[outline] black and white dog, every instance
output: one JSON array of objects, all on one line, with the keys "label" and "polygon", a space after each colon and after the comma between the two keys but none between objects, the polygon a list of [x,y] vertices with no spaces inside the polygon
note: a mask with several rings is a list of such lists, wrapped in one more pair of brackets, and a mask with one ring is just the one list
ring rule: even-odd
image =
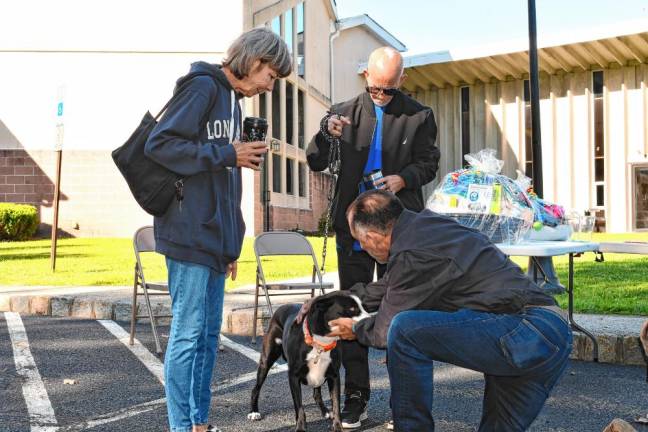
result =
[{"label": "black and white dog", "polygon": [[[281,355],[288,362],[288,378],[296,415],[296,432],[305,431],[306,421],[302,400],[301,385],[313,386],[313,396],[319,407],[323,417],[333,419],[331,430],[337,432],[343,431],[340,419],[340,384],[339,371],[341,360],[336,346],[337,338],[326,337],[331,331],[328,322],[344,316],[358,321],[370,315],[363,309],[360,298],[338,291],[317,297],[311,301],[311,305],[300,325],[295,321],[302,305],[291,304],[282,306],[275,311],[263,340],[262,350],[257,373],[257,381],[251,395],[251,411],[248,415],[248,419],[258,421],[261,417],[258,406],[259,393],[270,369]],[[332,404],[332,412],[328,411],[321,397],[321,387],[326,380]]]}]

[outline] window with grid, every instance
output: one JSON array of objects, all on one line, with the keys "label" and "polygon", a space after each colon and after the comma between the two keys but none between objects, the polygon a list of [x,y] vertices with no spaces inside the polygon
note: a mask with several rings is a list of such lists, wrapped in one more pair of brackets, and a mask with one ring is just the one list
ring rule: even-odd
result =
[{"label": "window with grid", "polygon": [[461,129],[462,151],[462,165],[464,162],[463,156],[470,153],[470,91],[469,87],[461,87]]},{"label": "window with grid", "polygon": [[298,193],[300,197],[306,197],[306,187],[307,175],[307,171],[305,163],[301,162],[298,165]]},{"label": "window with grid", "polygon": [[282,177],[281,160],[281,155],[277,154],[272,154],[272,188],[273,192],[277,193],[281,193],[281,181]]},{"label": "window with grid", "polygon": [[286,143],[293,145],[293,132],[294,128],[293,121],[294,106],[293,89],[293,84],[286,80]]},{"label": "window with grid", "polygon": [[596,207],[604,207],[605,203],[605,167],[604,118],[604,76],[603,71],[594,71],[592,77],[592,89],[594,100],[594,172],[595,202]]},{"label": "window with grid", "polygon": [[305,15],[304,14],[304,3],[302,2],[295,7],[297,19],[297,26],[296,30],[297,34],[297,47],[296,51],[297,57],[297,75],[303,78],[305,75],[305,55],[304,34],[305,36],[304,27],[305,23],[304,22]]},{"label": "window with grid", "polygon": [[532,178],[533,176],[533,159],[532,136],[532,124],[530,90],[530,80],[524,80],[524,107],[525,129],[525,176]]},{"label": "window with grid", "polygon": [[286,193],[290,195],[294,195],[295,194],[293,182],[294,166],[294,160],[290,158],[286,158]]}]

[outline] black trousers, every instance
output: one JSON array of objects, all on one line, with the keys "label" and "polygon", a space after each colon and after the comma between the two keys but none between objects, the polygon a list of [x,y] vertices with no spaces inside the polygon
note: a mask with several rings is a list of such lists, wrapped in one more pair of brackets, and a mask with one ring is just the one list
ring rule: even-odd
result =
[{"label": "black trousers", "polygon": [[[356,341],[341,341],[340,348],[342,363],[345,369],[345,382],[344,395],[360,390],[368,401],[370,395],[370,385],[368,355],[368,347],[360,344]],[[337,251],[339,277],[341,290],[347,290],[358,282],[367,283],[374,281],[374,271],[377,267],[377,273],[379,280],[383,275],[386,269],[386,265],[378,264],[366,251],[357,251],[345,252],[339,247]]]}]

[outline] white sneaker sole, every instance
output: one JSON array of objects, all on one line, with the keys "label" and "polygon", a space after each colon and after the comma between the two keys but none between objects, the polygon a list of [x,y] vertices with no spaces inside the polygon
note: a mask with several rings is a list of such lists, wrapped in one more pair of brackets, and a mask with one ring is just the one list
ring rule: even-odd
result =
[{"label": "white sneaker sole", "polygon": [[345,429],[353,429],[358,428],[361,426],[361,422],[365,420],[367,420],[368,416],[366,411],[360,415],[359,420],[358,422],[354,423],[348,423],[343,421],[341,426]]}]

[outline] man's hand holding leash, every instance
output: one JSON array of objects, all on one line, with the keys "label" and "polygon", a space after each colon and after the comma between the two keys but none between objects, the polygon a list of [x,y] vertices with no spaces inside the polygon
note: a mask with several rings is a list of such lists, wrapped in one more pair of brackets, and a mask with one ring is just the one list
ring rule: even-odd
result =
[{"label": "man's hand holding leash", "polygon": [[328,133],[332,136],[339,138],[342,134],[342,130],[345,125],[350,125],[351,123],[350,119],[347,117],[339,115],[331,115],[328,120]]}]

